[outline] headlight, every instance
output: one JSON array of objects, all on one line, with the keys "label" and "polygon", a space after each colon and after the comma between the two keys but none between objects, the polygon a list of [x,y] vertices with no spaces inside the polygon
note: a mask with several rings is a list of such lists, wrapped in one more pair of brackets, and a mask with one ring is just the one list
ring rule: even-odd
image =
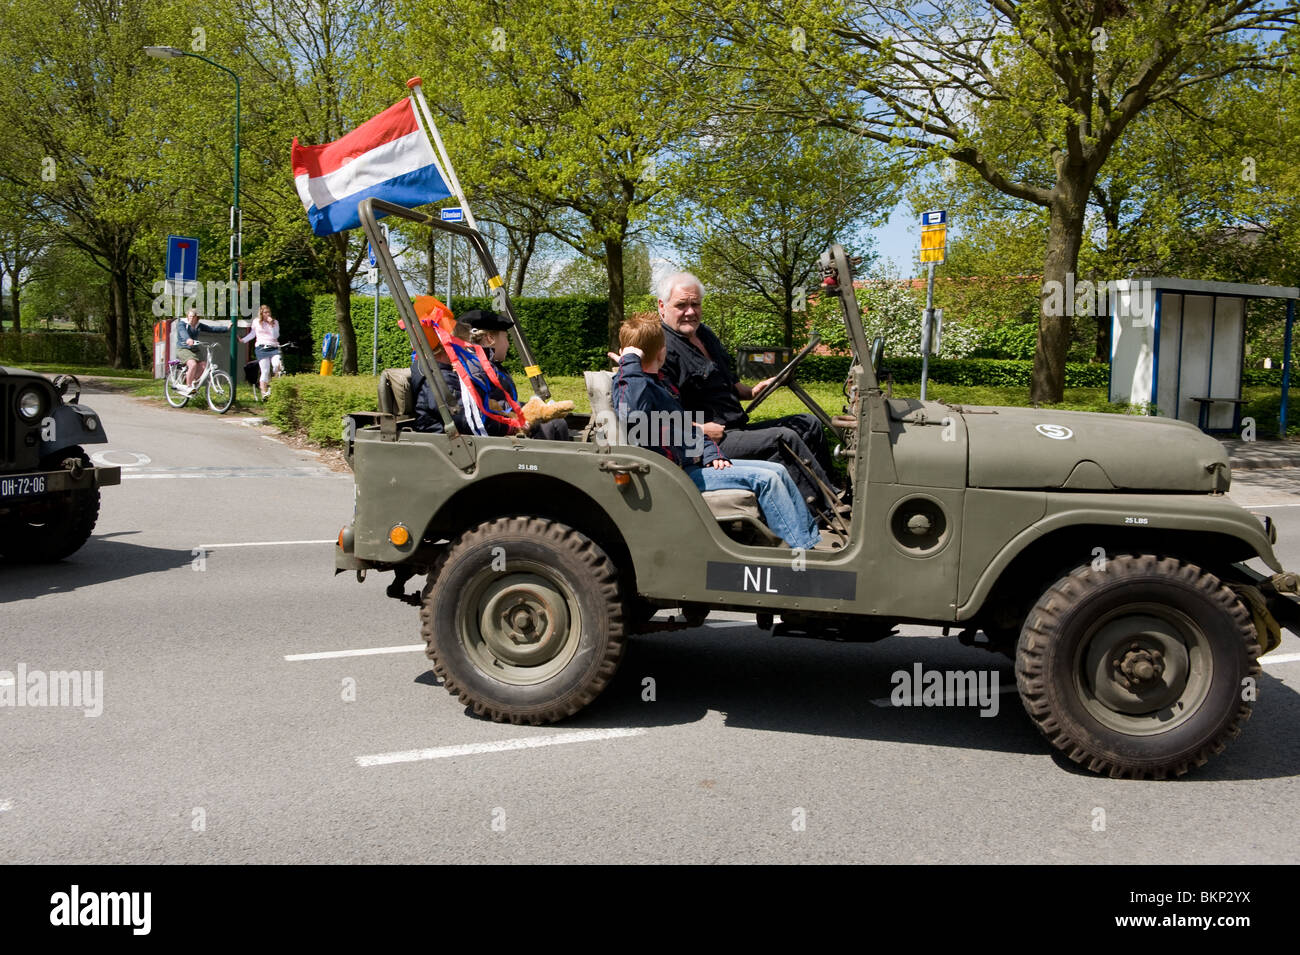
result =
[{"label": "headlight", "polygon": [[18,410],[22,417],[30,421],[39,418],[43,411],[44,401],[41,391],[36,388],[28,388],[19,394],[18,401]]}]

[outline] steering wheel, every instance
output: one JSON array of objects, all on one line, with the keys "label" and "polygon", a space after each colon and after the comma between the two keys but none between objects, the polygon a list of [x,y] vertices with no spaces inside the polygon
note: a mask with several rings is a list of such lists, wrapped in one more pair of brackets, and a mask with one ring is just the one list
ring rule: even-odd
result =
[{"label": "steering wheel", "polygon": [[809,341],[771,381],[769,387],[749,404],[745,409],[746,414],[752,414],[770,394],[792,381],[797,367],[820,343],[820,334],[814,330]]}]

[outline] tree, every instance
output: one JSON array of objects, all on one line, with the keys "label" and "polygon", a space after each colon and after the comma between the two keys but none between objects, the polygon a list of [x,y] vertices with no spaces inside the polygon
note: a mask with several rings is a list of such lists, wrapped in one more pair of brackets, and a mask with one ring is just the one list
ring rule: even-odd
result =
[{"label": "tree", "polygon": [[875,151],[825,129],[795,130],[766,119],[734,130],[719,143],[707,144],[689,168],[688,178],[696,184],[697,198],[686,215],[675,214],[666,219],[665,230],[718,289],[758,293],[781,318],[784,346],[794,345],[794,315],[806,309],[806,297],[817,280],[818,257],[832,241],[839,241],[853,255],[866,260],[871,241],[859,234],[863,227],[881,225],[894,204],[893,168]]},{"label": "tree", "polygon": [[[1228,75],[1277,68],[1285,52],[1260,38],[1295,25],[1299,6],[1266,0],[1213,3],[1204,0],[1132,0],[1128,3],[1069,0],[939,0],[924,7],[869,0],[786,0],[773,19],[759,0],[735,0],[717,7],[727,38],[752,58],[735,64],[752,75],[750,109],[770,110],[774,101],[791,114],[909,150],[920,163],[947,157],[967,165],[998,191],[1047,210],[1048,231],[1042,271],[1044,282],[1062,282],[1076,269],[1092,190],[1126,131],[1146,110],[1199,85],[1218,82]],[[1031,396],[1036,402],[1061,400],[1069,329],[1065,316],[1054,315],[1044,295]]]},{"label": "tree", "polygon": [[453,5],[397,0],[407,45],[388,59],[428,63],[425,79],[432,109],[447,120],[443,135],[470,199],[507,195],[532,203],[570,210],[572,223],[555,223],[553,233],[583,255],[602,262],[608,279],[608,336],[613,343],[623,318],[625,294],[625,251],[654,202],[664,200],[674,189],[673,162],[678,144],[698,136],[707,117],[700,98],[705,85],[723,77],[710,69],[689,17],[673,19],[674,42],[664,43],[657,34],[671,13],[663,0],[611,1],[559,6],[537,0],[464,0]]},{"label": "tree", "polygon": [[165,114],[165,88],[148,82],[141,74],[142,47],[180,14],[177,4],[145,4],[125,0],[13,0],[0,41],[0,117],[11,143],[0,158],[0,179],[19,191],[19,200],[37,216],[46,235],[79,249],[107,278],[106,341],[114,367],[134,367],[143,342],[132,343],[133,277],[138,269],[135,242],[170,197],[152,188],[172,150],[155,135],[157,117]]},{"label": "tree", "polygon": [[312,234],[288,166],[289,145],[295,135],[304,145],[331,142],[400,99],[405,89],[375,71],[371,44],[392,34],[391,5],[387,0],[322,0],[306,5],[289,0],[230,0],[237,22],[236,32],[245,58],[240,66],[248,86],[254,122],[246,145],[252,164],[270,173],[251,183],[245,197],[246,227],[255,226],[260,232],[259,244],[249,252],[250,265],[265,277],[302,278],[301,268],[306,262],[333,295],[340,342],[339,371],[357,374],[358,356],[351,314],[352,286],[367,257],[365,235],[354,229],[320,238]]}]

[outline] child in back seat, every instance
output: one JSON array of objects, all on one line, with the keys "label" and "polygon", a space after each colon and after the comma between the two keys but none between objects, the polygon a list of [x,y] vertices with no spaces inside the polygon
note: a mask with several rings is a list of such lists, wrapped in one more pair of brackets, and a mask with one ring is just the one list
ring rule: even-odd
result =
[{"label": "child in back seat", "polygon": [[656,451],[683,468],[700,491],[734,488],[749,489],[756,494],[768,526],[792,548],[811,549],[821,540],[816,522],[785,468],[774,462],[725,458],[717,446],[699,430],[659,371],[666,356],[666,339],[658,316],[626,320],[620,330],[621,351],[612,389],[613,405],[632,443]]}]

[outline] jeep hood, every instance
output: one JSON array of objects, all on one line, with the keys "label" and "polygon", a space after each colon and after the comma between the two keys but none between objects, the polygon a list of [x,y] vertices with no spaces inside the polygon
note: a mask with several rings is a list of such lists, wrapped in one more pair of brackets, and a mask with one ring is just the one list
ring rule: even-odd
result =
[{"label": "jeep hood", "polygon": [[1060,488],[1082,490],[1134,490],[1200,492],[1227,491],[1231,472],[1224,446],[1189,423],[1159,417],[998,407],[962,409],[968,435],[968,485],[976,488]]}]

